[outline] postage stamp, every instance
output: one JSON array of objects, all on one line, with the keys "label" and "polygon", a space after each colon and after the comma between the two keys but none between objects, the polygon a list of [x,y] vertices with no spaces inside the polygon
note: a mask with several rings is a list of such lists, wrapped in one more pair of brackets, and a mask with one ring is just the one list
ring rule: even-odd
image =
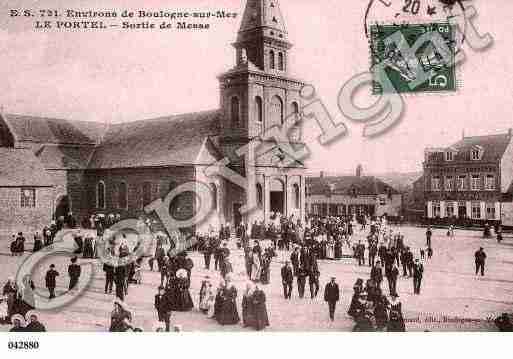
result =
[{"label": "postage stamp", "polygon": [[[372,72],[374,77],[373,91],[375,95],[394,91],[398,93],[445,92],[453,92],[457,90],[457,84],[455,62],[456,41],[455,37],[456,27],[447,22],[439,22],[435,23],[415,24],[394,24],[386,25],[374,24],[370,26],[370,40]],[[386,82],[387,86],[383,86]]]}]

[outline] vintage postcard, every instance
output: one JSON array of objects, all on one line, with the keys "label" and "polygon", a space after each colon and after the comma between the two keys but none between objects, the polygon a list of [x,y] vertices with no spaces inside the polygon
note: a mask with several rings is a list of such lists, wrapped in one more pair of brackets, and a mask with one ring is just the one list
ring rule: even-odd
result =
[{"label": "vintage postcard", "polygon": [[[500,0],[215,0],[102,0],[2,1],[0,21],[0,332],[18,332],[337,332],[488,332],[513,330],[513,167],[512,75],[513,3]],[[9,341],[8,350],[38,350],[38,340]]]}]

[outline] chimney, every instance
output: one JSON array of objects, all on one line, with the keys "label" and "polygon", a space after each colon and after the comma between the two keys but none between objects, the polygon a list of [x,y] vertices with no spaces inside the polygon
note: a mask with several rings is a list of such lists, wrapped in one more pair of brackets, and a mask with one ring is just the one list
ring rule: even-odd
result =
[{"label": "chimney", "polygon": [[465,131],[463,128],[462,133],[462,139],[465,139]]},{"label": "chimney", "polygon": [[508,135],[510,138],[513,137],[513,128],[509,128],[508,131]]},{"label": "chimney", "polygon": [[321,179],[325,177],[325,175],[324,171],[321,171],[320,173],[320,177]]},{"label": "chimney", "polygon": [[359,164],[356,169],[356,177],[362,177],[363,171],[363,166],[360,164]]}]

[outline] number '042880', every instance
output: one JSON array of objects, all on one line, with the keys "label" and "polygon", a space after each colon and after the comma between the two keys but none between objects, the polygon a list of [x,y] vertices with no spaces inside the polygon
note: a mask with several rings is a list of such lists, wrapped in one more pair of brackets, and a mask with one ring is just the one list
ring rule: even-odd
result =
[{"label": "number '042880'", "polygon": [[32,350],[39,349],[39,342],[35,341],[9,341],[8,344],[8,349],[13,350]]}]

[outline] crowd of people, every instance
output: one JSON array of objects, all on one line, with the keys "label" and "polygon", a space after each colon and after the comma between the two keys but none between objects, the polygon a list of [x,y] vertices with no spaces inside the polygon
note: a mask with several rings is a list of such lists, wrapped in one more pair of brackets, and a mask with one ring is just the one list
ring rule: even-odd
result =
[{"label": "crowd of people", "polygon": [[[371,267],[368,280],[359,278],[353,286],[353,293],[347,313],[354,321],[354,331],[406,331],[405,322],[397,284],[399,279],[411,280],[414,295],[420,295],[424,273],[424,262],[433,258],[432,227],[426,228],[426,247],[412,249],[403,235],[387,223],[386,217],[376,218],[365,216],[311,217],[305,223],[292,217],[287,218],[275,213],[268,224],[254,222],[251,226],[241,224],[233,229],[229,223],[206,233],[196,235],[190,250],[203,254],[204,270],[215,272],[215,277],[208,275],[202,279],[196,305],[191,294],[194,262],[185,250],[177,251],[173,240],[165,235],[155,235],[155,251],[148,261],[149,271],[157,270],[160,275],[160,283],[155,289],[154,305],[158,322],[165,326],[158,331],[176,331],[179,325],[172,325],[172,312],[190,312],[196,307],[200,313],[223,326],[238,325],[256,330],[262,330],[270,326],[265,289],[272,280],[271,265],[278,257],[285,258],[280,272],[284,300],[292,300],[294,286],[297,286],[297,298],[306,298],[306,283],[311,300],[317,298],[321,287],[319,261],[348,261],[356,266]],[[59,218],[34,236],[34,253],[52,244],[57,232],[63,228],[76,228],[73,234],[76,250],[67,268],[68,291],[76,289],[80,282],[81,268],[78,257],[93,259],[98,258],[98,244],[102,243],[112,257],[119,259],[118,264],[103,263],[106,295],[114,295],[114,307],[111,313],[109,330],[114,332],[141,331],[133,322],[133,314],[126,301],[130,284],[140,284],[142,280],[143,255],[125,264],[119,264],[137,250],[137,245],[131,249],[124,234],[111,237],[105,236],[106,231],[121,219],[118,214],[90,216],[78,227],[71,212],[68,216]],[[18,288],[12,278],[4,285],[0,306],[5,306],[3,320],[13,324],[13,331],[44,329],[28,299],[36,287],[28,277],[23,288]],[[330,320],[335,322],[337,305],[342,295],[336,276],[329,276],[330,280],[324,286],[324,301],[327,305]],[[57,278],[62,277],[55,265],[51,264],[45,276],[45,284],[50,299],[56,297]],[[11,252],[16,256],[24,253],[26,240],[22,232],[12,237]],[[484,275],[486,255],[482,248],[475,253],[476,274]],[[234,244],[244,259],[244,268],[235,268],[232,260]],[[241,281],[247,283],[240,297],[237,286]],[[216,288],[211,281],[217,276],[221,279]],[[454,229],[450,227],[446,235],[454,237]],[[152,224],[148,218],[144,223],[149,229]],[[237,243],[229,243],[234,236]]]}]

